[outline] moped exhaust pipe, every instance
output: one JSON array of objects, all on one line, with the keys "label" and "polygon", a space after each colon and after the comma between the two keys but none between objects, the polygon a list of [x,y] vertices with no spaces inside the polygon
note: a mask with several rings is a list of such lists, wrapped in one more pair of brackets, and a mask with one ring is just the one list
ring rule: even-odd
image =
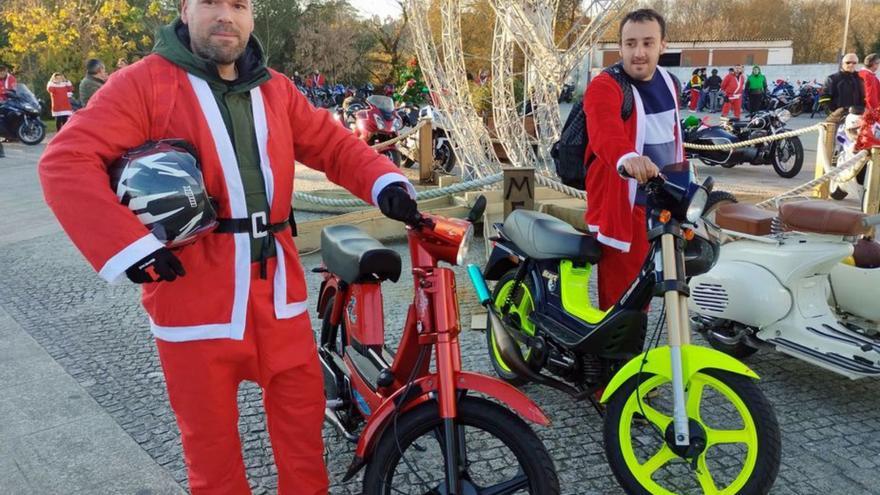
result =
[{"label": "moped exhaust pipe", "polygon": [[513,330],[507,327],[497,313],[491,299],[489,291],[481,271],[476,265],[468,264],[468,273],[477,295],[479,301],[487,310],[494,339],[500,354],[505,363],[517,374],[532,381],[555,388],[579,399],[588,396],[589,392],[579,390],[563,382],[536,372],[529,368],[522,355],[518,344],[515,340]]},{"label": "moped exhaust pipe", "polygon": [[563,382],[532,370],[527,364],[521,353],[519,346],[511,334],[512,330],[505,325],[495,312],[494,307],[487,307],[494,339],[503,360],[515,373],[530,380],[556,389],[578,398],[584,393]]}]

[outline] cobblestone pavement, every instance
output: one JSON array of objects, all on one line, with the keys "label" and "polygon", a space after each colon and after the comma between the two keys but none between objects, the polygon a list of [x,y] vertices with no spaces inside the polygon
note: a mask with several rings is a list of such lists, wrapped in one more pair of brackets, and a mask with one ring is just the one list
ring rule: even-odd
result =
[{"label": "cobblestone pavement", "polygon": [[[0,253],[0,305],[31,334],[158,463],[170,471],[183,486],[186,482],[178,431],[169,408],[154,344],[138,301],[138,288],[130,286],[110,287],[100,280],[62,233],[57,231],[7,244]],[[773,494],[876,494],[880,464],[880,383],[871,380],[851,381],[771,351],[761,351],[748,362],[762,377],[760,386],[776,410],[782,432],[783,461]],[[554,459],[565,494],[593,494],[620,493],[603,455],[601,421],[587,403],[573,401],[562,393],[535,386],[526,386],[524,390],[546,411],[554,423],[548,428],[535,427]],[[277,485],[258,387],[247,383],[239,389],[240,429],[248,472],[255,494],[274,493]],[[332,430],[325,428],[332,493],[358,494],[360,479],[345,484],[340,481],[351,459],[353,449]],[[385,284],[386,321],[390,346],[395,347],[406,310],[405,305],[394,303],[411,297],[411,278],[405,276],[396,284]],[[491,373],[482,332],[466,330],[461,335],[464,369]],[[458,269],[463,322],[466,327],[475,304],[462,269]],[[314,299],[320,277],[308,272],[310,293]],[[302,259],[307,269],[319,264],[319,253]],[[481,263],[482,249],[475,244],[471,261]],[[23,188],[21,194],[34,195],[34,188]],[[319,322],[311,310],[313,325],[319,329]]]}]

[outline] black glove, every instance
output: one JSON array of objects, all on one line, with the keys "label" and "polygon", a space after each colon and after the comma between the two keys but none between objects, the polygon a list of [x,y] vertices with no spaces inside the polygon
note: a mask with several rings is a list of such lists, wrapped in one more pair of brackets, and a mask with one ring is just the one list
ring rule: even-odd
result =
[{"label": "black glove", "polygon": [[412,223],[419,219],[420,215],[418,211],[417,203],[410,195],[404,183],[400,182],[396,182],[388,185],[381,190],[377,198],[378,206],[383,215],[391,219],[407,223]]},{"label": "black glove", "polygon": [[[185,271],[179,259],[167,247],[162,247],[139,261],[126,270],[126,276],[133,282],[139,284],[157,281],[173,281],[179,276],[185,276]],[[148,271],[151,267],[159,279],[154,279],[152,274]]]}]

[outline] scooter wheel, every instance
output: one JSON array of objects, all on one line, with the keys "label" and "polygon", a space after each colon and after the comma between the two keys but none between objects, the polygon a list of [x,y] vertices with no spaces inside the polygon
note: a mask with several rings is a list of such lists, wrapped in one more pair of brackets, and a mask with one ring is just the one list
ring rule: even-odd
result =
[{"label": "scooter wheel", "polygon": [[774,411],[754,380],[748,377],[716,369],[703,369],[694,374],[685,384],[687,395],[686,410],[688,414],[691,438],[691,446],[677,447],[673,441],[672,391],[670,378],[648,373],[633,376],[614,393],[606,409],[604,435],[606,457],[618,482],[628,494],[646,495],[680,493],[722,493],[767,494],[774,482],[779,471],[781,444],[779,428]]},{"label": "scooter wheel", "polygon": [[[482,398],[465,397],[458,402],[455,424],[458,441],[465,443],[458,449],[466,459],[459,459],[462,493],[509,493],[511,486],[521,487],[526,494],[559,495],[560,489],[555,467],[545,447],[532,429],[518,416],[501,405]],[[445,487],[444,420],[439,414],[439,405],[432,399],[389,421],[371,457],[364,476],[363,495],[450,493]],[[480,453],[489,451],[499,454],[486,457]]]}]

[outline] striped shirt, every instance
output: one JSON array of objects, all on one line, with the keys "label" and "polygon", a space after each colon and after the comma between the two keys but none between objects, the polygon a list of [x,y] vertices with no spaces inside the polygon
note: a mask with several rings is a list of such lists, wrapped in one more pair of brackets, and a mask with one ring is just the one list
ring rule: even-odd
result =
[{"label": "striped shirt", "polygon": [[[676,120],[675,101],[660,71],[656,70],[651,81],[631,81],[642,99],[644,110],[644,115],[638,116],[645,120],[645,139],[642,155],[648,157],[662,170],[665,165],[676,163],[675,129],[679,124]],[[645,205],[645,196],[643,187],[639,186],[635,201],[637,205]]]}]

